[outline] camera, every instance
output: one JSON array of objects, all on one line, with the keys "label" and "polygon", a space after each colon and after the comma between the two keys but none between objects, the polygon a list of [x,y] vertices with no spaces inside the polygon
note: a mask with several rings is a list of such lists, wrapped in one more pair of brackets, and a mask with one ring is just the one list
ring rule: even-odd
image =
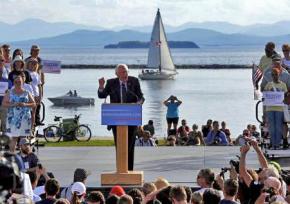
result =
[{"label": "camera", "polygon": [[270,194],[266,197],[265,202],[269,202],[270,198],[271,198],[276,195],[276,193],[274,189],[275,188],[270,187],[266,189],[261,190],[263,191],[262,192]]},{"label": "camera", "polygon": [[231,165],[234,167],[236,172],[239,173],[239,161],[237,160],[230,160],[229,164],[230,162],[230,166]]}]

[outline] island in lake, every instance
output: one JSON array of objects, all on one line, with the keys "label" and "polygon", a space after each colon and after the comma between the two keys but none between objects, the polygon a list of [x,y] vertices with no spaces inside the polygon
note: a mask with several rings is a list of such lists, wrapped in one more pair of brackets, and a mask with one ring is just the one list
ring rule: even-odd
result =
[{"label": "island in lake", "polygon": [[[105,49],[109,49],[124,48],[130,49],[131,48],[149,48],[150,42],[132,41],[122,41],[116,44],[109,44],[104,46]],[[189,41],[168,41],[168,44],[170,48],[199,48],[199,47],[196,43]],[[156,46],[158,46],[157,44]]]}]

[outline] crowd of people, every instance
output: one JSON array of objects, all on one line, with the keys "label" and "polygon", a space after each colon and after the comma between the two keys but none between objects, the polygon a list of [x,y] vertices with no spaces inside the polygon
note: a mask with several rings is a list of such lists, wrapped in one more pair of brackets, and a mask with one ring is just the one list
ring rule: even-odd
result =
[{"label": "crowd of people", "polygon": [[[234,204],[238,203],[253,204],[262,204],[267,203],[278,204],[282,204],[290,202],[290,174],[283,170],[277,162],[268,162],[264,156],[258,144],[257,140],[249,139],[247,143],[240,147],[240,155],[238,161],[230,160],[228,167],[222,168],[220,173],[216,174],[213,170],[208,168],[200,169],[196,177],[195,181],[193,177],[191,182],[196,182],[197,186],[193,188],[186,186],[174,185],[164,178],[158,178],[153,182],[146,182],[140,187],[136,188],[132,187],[125,190],[122,186],[117,185],[112,187],[109,193],[98,191],[88,191],[86,185],[90,178],[91,173],[87,170],[81,167],[74,170],[72,182],[67,186],[62,186],[56,177],[42,165],[38,156],[33,153],[28,139],[22,138],[19,143],[20,149],[19,153],[10,153],[8,147],[5,151],[5,146],[1,147],[3,155],[0,160],[0,179],[1,183],[0,196],[0,203],[51,204],[146,204],[154,203],[173,204]],[[246,159],[247,154],[251,148],[256,152],[260,167],[258,170],[252,169],[247,166]]]},{"label": "crowd of people", "polygon": [[38,45],[32,45],[30,51],[30,56],[24,59],[24,55],[22,49],[15,49],[11,57],[10,46],[5,44],[0,47],[0,81],[1,83],[0,104],[2,104],[0,108],[0,132],[4,133],[12,138],[10,146],[10,151],[14,152],[16,147],[17,141],[19,141],[20,137],[26,137],[31,136],[35,127],[43,124],[40,120],[40,106],[43,96],[44,74],[42,71],[42,61],[39,55],[40,49]]}]

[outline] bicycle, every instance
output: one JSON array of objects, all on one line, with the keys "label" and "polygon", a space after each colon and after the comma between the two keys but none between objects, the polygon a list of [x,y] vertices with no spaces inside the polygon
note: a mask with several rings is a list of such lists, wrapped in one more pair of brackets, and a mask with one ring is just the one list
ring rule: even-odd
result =
[{"label": "bicycle", "polygon": [[[55,116],[54,121],[56,122],[60,122],[56,125],[51,125],[44,129],[44,137],[47,142],[59,142],[63,136],[68,136],[72,137],[78,141],[89,141],[91,138],[91,132],[90,128],[86,125],[82,124],[79,124],[79,120],[81,115],[74,115],[76,116],[72,119],[65,119],[61,120],[62,117]],[[65,127],[64,120],[71,121],[70,124],[65,124],[69,127]]]}]

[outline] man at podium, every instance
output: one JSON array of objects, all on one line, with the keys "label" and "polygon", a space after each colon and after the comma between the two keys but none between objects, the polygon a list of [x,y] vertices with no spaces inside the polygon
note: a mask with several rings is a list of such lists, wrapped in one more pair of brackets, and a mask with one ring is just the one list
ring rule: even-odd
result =
[{"label": "man at podium", "polygon": [[[128,68],[126,64],[118,64],[116,67],[115,72],[117,76],[116,78],[108,79],[106,83],[104,77],[99,79],[99,83],[98,96],[100,98],[106,98],[109,94],[110,98],[110,103],[138,103],[142,104],[145,100],[143,96],[138,78],[132,76],[128,76]],[[135,136],[136,126],[129,126],[128,129],[128,170],[133,170],[134,162],[134,152]],[[115,144],[116,146],[116,134],[117,136],[116,126],[111,126],[113,132]]]}]

